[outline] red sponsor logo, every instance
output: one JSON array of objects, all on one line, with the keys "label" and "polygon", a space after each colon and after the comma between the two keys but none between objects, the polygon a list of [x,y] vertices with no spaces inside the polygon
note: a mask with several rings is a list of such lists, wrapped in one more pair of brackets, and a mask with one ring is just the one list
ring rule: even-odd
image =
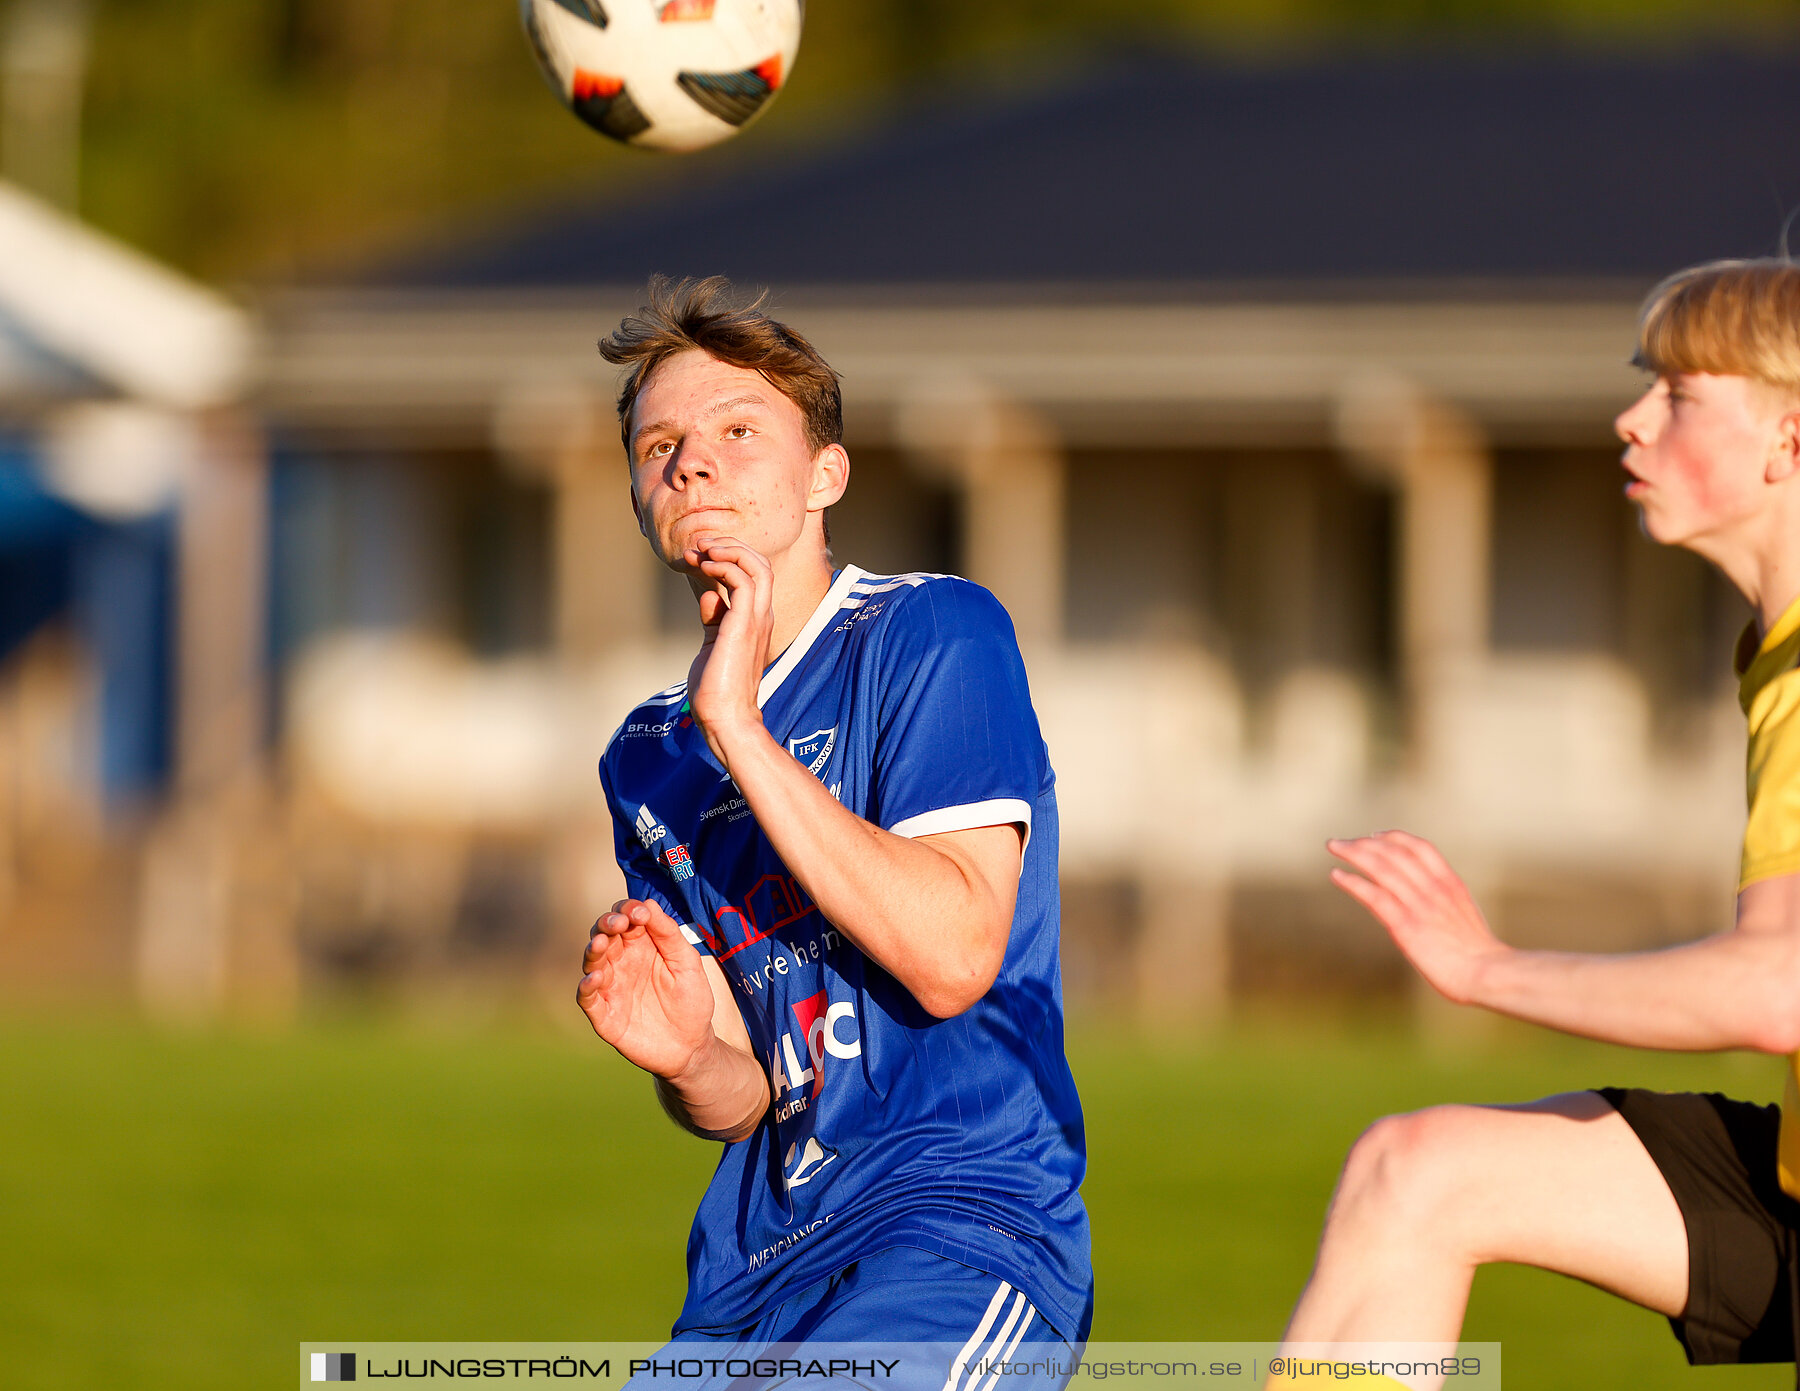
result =
[{"label": "red sponsor logo", "polygon": [[799,1024],[814,1075],[813,1096],[817,1096],[823,1084],[822,1060],[825,1050],[825,1039],[828,999],[826,992],[822,990],[816,994],[790,1006]]},{"label": "red sponsor logo", "polygon": [[763,877],[751,889],[742,906],[726,905],[716,911],[717,930],[706,934],[717,956],[722,959],[766,938],[776,931],[817,913],[817,907],[793,878],[787,876],[771,874]]},{"label": "red sponsor logo", "polygon": [[802,1042],[797,1050],[792,1034],[780,1034],[775,1058],[771,1060],[772,1096],[778,1101],[787,1089],[798,1089],[809,1081],[813,1084],[808,1097],[798,1097],[778,1107],[776,1118],[779,1122],[806,1109],[812,1099],[817,1099],[823,1084],[823,1059],[828,1055],[841,1060],[859,1057],[862,1051],[854,1005],[846,1000],[832,1004],[824,990],[790,1006],[798,1024]]}]

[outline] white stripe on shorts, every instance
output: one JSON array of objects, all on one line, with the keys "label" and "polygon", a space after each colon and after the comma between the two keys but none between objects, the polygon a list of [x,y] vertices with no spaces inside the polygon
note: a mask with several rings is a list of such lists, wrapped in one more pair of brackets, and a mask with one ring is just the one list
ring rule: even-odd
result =
[{"label": "white stripe on shorts", "polygon": [[[991,1368],[1019,1321],[1022,1310],[1028,1303],[1022,1290],[1017,1291],[1005,1322],[977,1360],[979,1364],[984,1362]],[[972,1377],[967,1384],[967,1391],[974,1391],[977,1379]]]},{"label": "white stripe on shorts", "polygon": [[[1009,1361],[1020,1341],[1036,1316],[1035,1307],[1028,1302],[1024,1303],[1025,1316],[1004,1350],[998,1354],[994,1368],[988,1379],[983,1385],[981,1391],[992,1391],[1001,1376],[1001,1366]],[[1019,1298],[1024,1301],[1024,1296],[1021,1291]]]},{"label": "white stripe on shorts", "polygon": [[961,1376],[961,1371],[970,1361],[978,1344],[986,1337],[1006,1296],[1012,1289],[1009,1283],[1001,1280],[979,1325],[952,1362],[943,1391],[957,1391],[957,1384]]}]

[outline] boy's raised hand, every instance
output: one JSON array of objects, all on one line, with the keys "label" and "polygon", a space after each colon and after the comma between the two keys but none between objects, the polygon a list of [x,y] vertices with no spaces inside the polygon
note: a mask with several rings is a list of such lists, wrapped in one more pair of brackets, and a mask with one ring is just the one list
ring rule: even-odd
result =
[{"label": "boy's raised hand", "polygon": [[717,759],[730,769],[725,742],[734,730],[762,724],[757,698],[773,626],[774,577],[768,560],[755,550],[729,537],[708,538],[683,554],[688,564],[713,583],[699,595],[699,609],[704,631],[702,645],[689,670],[688,704]]},{"label": "boy's raised hand", "polygon": [[1467,887],[1432,843],[1403,831],[1388,831],[1369,836],[1327,841],[1327,849],[1351,868],[1332,868],[1333,883],[1359,902],[1381,922],[1404,955],[1436,990],[1455,1003],[1473,1002],[1476,979],[1485,963],[1509,949],[1493,935]]},{"label": "boy's raised hand", "polygon": [[576,999],[597,1033],[630,1062],[659,1077],[670,1079],[682,1074],[711,1039],[715,999],[699,955],[683,936],[679,927],[657,903],[627,899],[617,903],[593,925],[583,960],[583,973]]}]

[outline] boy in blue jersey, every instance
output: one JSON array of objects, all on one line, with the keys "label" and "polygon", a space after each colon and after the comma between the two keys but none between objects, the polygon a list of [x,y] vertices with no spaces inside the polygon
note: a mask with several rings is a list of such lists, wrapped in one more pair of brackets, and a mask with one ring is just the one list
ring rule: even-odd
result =
[{"label": "boy in blue jersey", "polygon": [[1009,619],[988,591],[955,577],[833,570],[825,514],[849,481],[836,374],[806,341],[716,280],[652,284],[649,304],[600,345],[607,360],[631,366],[618,403],[636,514],[654,552],[693,586],[704,634],[686,681],[640,704],[609,743],[600,768],[630,895],[592,929],[577,999],[599,1035],[652,1077],[661,1103],[682,1127],[725,1146],[689,1237],[689,1290],[673,1335],[723,1346],[870,1341],[944,1344],[973,1362],[1034,1355],[1066,1368],[1088,1331],[1092,1304],[1081,1111],[1063,1050],[1053,780]]}]

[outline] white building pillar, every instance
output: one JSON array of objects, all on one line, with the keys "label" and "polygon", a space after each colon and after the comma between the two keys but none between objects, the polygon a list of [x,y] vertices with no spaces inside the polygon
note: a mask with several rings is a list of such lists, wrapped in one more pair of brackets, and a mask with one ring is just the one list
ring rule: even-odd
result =
[{"label": "white building pillar", "polygon": [[267,598],[268,470],[265,439],[252,417],[238,409],[220,409],[191,418],[191,444],[177,497],[175,797],[146,840],[137,960],[140,992],[148,1008],[164,1017],[211,1018],[233,997],[252,1015],[282,1017],[291,1010],[298,988],[298,957],[293,935],[291,888],[278,851],[279,819],[266,794],[263,751]]},{"label": "white building pillar", "polygon": [[[631,505],[629,470],[613,404],[590,384],[566,380],[522,382],[500,400],[492,425],[496,450],[511,468],[547,482],[553,491],[553,630],[557,660],[582,693],[581,679],[622,650],[653,643],[659,634],[658,599],[662,568],[638,527]],[[587,794],[558,821],[545,846],[550,888],[550,925],[538,967],[548,995],[560,996],[572,989],[588,927],[625,889],[613,859],[612,826],[596,777],[589,780]]]},{"label": "white building pillar", "polygon": [[1492,459],[1480,426],[1454,404],[1429,397],[1404,381],[1376,379],[1354,385],[1339,403],[1339,436],[1355,468],[1396,488],[1399,496],[1397,624],[1399,629],[1400,680],[1412,727],[1413,752],[1422,773],[1430,776],[1448,753],[1439,715],[1458,684],[1478,669],[1489,650],[1491,591]]},{"label": "white building pillar", "polygon": [[553,490],[554,565],[553,572],[554,635],[558,657],[575,667],[589,664],[621,646],[648,641],[656,637],[659,565],[639,530],[631,508],[629,472],[614,410],[593,388],[575,381],[523,384],[505,396],[495,412],[494,439],[502,459],[522,473],[545,480]]},{"label": "white building pillar", "polygon": [[917,468],[960,489],[964,521],[963,573],[995,593],[1010,614],[1026,655],[1063,639],[1066,571],[1066,459],[1053,429],[1037,412],[969,383],[923,385],[901,409],[896,420],[898,437]]},{"label": "white building pillar", "polygon": [[[1340,401],[1339,436],[1354,466],[1396,488],[1399,494],[1399,591],[1397,599],[1402,694],[1410,728],[1410,756],[1423,791],[1444,812],[1455,814],[1456,702],[1468,699],[1488,657],[1491,613],[1492,457],[1482,431],[1467,413],[1400,380],[1375,379],[1355,385]],[[1411,979],[1416,1017],[1424,1034],[1440,1045],[1486,1036],[1494,1020],[1446,1004],[1416,972]],[[1479,900],[1491,904],[1498,878],[1491,863],[1480,854],[1459,856],[1459,869]]]},{"label": "white building pillar", "polygon": [[200,420],[180,503],[176,594],[178,646],[176,760],[178,786],[185,792],[213,791],[252,772],[260,762],[264,716],[268,549],[268,469],[265,443],[257,424],[245,413],[221,410]]}]

